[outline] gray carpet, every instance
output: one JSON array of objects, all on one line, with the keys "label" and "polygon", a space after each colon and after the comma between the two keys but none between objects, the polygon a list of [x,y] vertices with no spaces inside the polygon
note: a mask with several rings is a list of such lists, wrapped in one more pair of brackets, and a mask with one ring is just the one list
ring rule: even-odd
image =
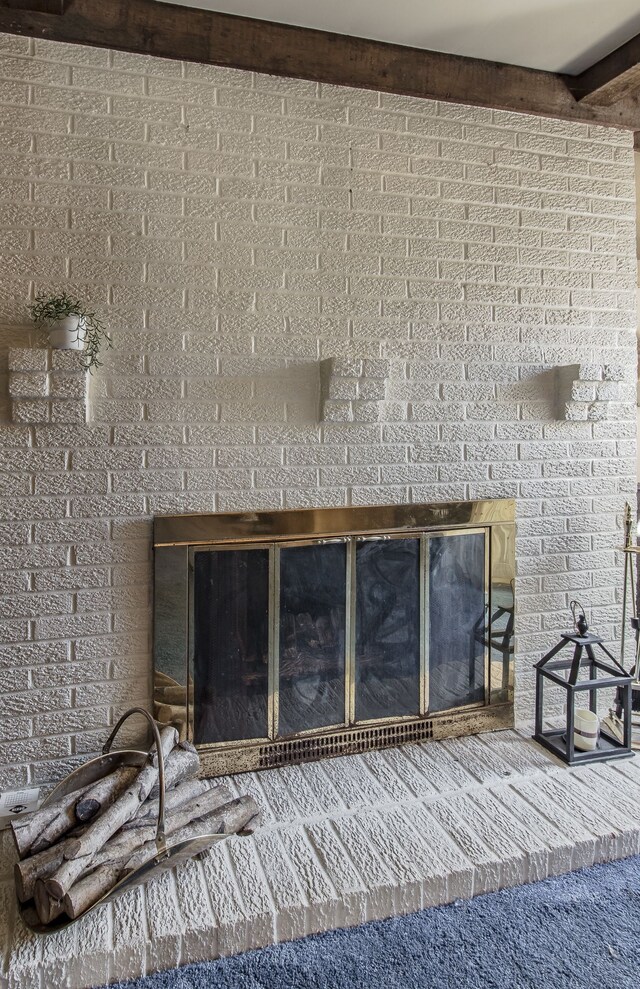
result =
[{"label": "gray carpet", "polygon": [[118,985],[119,989],[243,989],[497,989],[638,989],[640,985],[640,857],[618,862],[393,919],[323,934],[225,959],[192,965]]}]

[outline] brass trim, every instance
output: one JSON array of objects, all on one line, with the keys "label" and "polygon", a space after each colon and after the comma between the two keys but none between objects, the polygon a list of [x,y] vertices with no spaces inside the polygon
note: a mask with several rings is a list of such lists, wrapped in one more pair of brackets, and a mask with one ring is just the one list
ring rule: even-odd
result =
[{"label": "brass trim", "polygon": [[425,717],[429,709],[430,699],[429,635],[428,623],[429,607],[429,582],[428,578],[429,566],[429,554],[430,538],[428,534],[422,533],[420,541],[420,715]]},{"label": "brass trim", "polygon": [[513,498],[462,502],[342,508],[281,510],[266,512],[221,513],[156,516],[154,520],[153,546],[182,545],[199,545],[211,543],[267,542],[306,537],[315,540],[328,537],[414,531],[488,525],[504,522],[514,522],[515,504]]},{"label": "brass trim", "polygon": [[[266,747],[270,752],[295,753],[280,762],[273,761],[268,765],[284,765],[344,755],[352,750],[344,740],[362,735],[367,736],[372,744],[357,750],[362,751],[402,744],[410,744],[418,739],[408,737],[413,726],[416,732],[424,731],[426,740],[463,736],[484,731],[501,730],[514,727],[514,713],[512,704],[482,706],[457,712],[440,712],[425,719],[417,719],[399,724],[395,740],[384,743],[384,735],[380,739],[380,732],[388,731],[394,725],[379,725],[376,739],[376,726],[339,727],[335,730],[318,732],[304,738],[296,736],[271,742],[256,740],[219,749],[215,746],[198,745],[201,764],[201,776],[205,777],[256,771],[267,767],[260,750]],[[306,755],[295,750],[305,749],[304,742],[317,744],[308,746]]]},{"label": "brass trim", "polygon": [[[195,665],[193,652],[194,646],[193,621],[194,607],[193,589],[194,579],[194,567],[193,550],[190,546],[188,551],[187,564],[188,568],[187,587],[187,604],[188,608],[186,624],[185,673],[185,703],[187,707],[187,738],[193,744],[195,737]],[[189,684],[194,684],[194,704],[189,704]]]},{"label": "brass trim", "polygon": [[345,660],[345,725],[355,724],[356,665],[356,609],[357,605],[356,596],[356,546],[354,538],[349,538],[347,542],[346,563]]},{"label": "brass trim", "polygon": [[492,594],[491,573],[491,556],[492,546],[491,529],[484,529],[484,545],[485,567],[484,575],[485,589],[485,613],[486,617],[484,633],[485,644],[484,649],[484,698],[487,705],[491,703],[491,661],[490,651],[492,618],[491,601]]},{"label": "brass trim", "polygon": [[269,739],[275,739],[278,733],[279,719],[279,689],[280,665],[280,547],[272,546],[269,551],[269,603],[270,613],[268,651],[268,721],[267,732]]},{"label": "brass trim", "polygon": [[[514,687],[515,626],[515,534],[513,525],[497,524],[490,530],[491,546],[490,622],[487,631],[487,646],[489,650],[491,671],[491,696],[490,703],[503,703],[507,700],[513,703]],[[499,619],[504,628],[502,632],[496,630],[496,624]],[[511,635],[506,634],[511,628]]]},{"label": "brass trim", "polygon": [[352,727],[357,728],[365,727],[368,728],[378,726],[386,726],[397,723],[400,724],[414,722],[423,718],[415,714],[409,714],[407,715],[395,715],[382,718],[362,719],[354,723]]}]

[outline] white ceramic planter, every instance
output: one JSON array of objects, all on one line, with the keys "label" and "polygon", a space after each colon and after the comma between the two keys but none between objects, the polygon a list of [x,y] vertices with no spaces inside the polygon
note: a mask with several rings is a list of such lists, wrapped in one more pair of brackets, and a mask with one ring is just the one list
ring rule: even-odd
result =
[{"label": "white ceramic planter", "polygon": [[73,350],[80,350],[84,349],[86,336],[86,330],[79,317],[74,315],[70,315],[54,322],[49,325],[49,342],[52,349]]}]

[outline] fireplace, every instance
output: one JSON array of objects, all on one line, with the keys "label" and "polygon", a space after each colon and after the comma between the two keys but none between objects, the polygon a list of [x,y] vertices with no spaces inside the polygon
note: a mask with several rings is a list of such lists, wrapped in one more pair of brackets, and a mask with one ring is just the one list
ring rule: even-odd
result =
[{"label": "fireplace", "polygon": [[197,745],[207,775],[253,770],[405,743],[506,727],[513,725],[514,503],[510,499],[443,504],[156,517],[154,524],[155,588],[154,611],[154,701],[157,720],[170,722]]}]

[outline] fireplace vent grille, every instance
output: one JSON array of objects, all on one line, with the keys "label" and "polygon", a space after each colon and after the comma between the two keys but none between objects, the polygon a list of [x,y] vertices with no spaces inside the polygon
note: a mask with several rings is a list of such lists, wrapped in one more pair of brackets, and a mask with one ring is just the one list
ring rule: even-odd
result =
[{"label": "fireplace vent grille", "polygon": [[302,738],[272,743],[260,747],[259,768],[269,768],[351,754],[359,754],[370,750],[429,740],[433,737],[433,723],[430,719],[417,722],[357,729],[319,737]]}]

